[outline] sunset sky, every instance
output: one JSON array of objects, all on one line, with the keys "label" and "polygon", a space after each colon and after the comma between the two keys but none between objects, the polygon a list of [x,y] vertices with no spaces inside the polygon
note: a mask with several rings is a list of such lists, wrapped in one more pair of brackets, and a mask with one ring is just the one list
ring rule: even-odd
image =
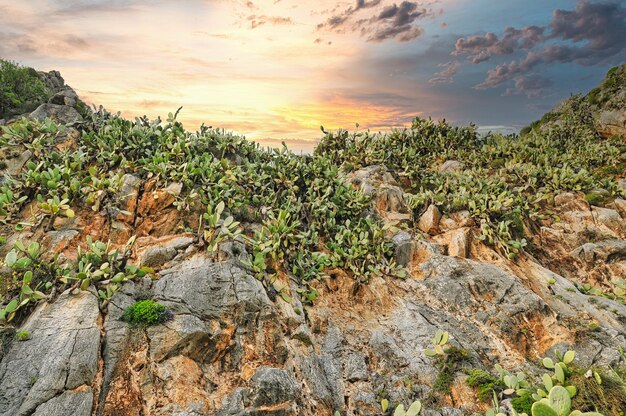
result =
[{"label": "sunset sky", "polygon": [[187,0],[183,1],[103,0],[0,0],[0,57],[45,70],[57,69],[84,100],[127,115],[165,115],[183,105],[180,118],[188,128],[197,128],[201,123],[233,130],[265,144],[276,145],[283,139],[295,150],[310,150],[320,135],[319,126],[353,129],[356,124],[376,130],[405,125],[416,115],[443,118],[458,124],[473,121],[486,128],[523,126],[572,93],[584,92],[595,86],[610,67],[626,61],[626,1],[541,0],[434,0],[418,1],[358,0],[338,2],[323,0]]}]

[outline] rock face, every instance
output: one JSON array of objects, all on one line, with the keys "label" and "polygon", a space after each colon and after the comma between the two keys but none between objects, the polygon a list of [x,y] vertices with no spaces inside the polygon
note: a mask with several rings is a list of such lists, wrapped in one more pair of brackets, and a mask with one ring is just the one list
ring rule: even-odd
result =
[{"label": "rock face", "polygon": [[97,297],[89,292],[82,292],[76,296],[66,292],[59,297],[55,303],[41,305],[33,314],[20,330],[29,332],[30,339],[23,341],[13,341],[0,364],[0,414],[21,415],[39,414],[44,415],[54,414],[63,415],[62,409],[74,409],[81,415],[91,415],[91,404],[94,400],[92,388],[98,368],[101,335],[99,323],[100,315]]},{"label": "rock face", "polygon": [[604,136],[620,136],[626,139],[626,110],[607,110],[600,113],[598,121],[598,131]]},{"label": "rock face", "polygon": [[[106,310],[99,311],[97,297],[90,292],[64,293],[53,303],[41,305],[18,331],[28,330],[31,338],[22,342],[9,337],[0,366],[0,414],[23,415],[305,415],[330,414],[366,415],[379,413],[378,395],[382,388],[394,404],[428,396],[439,371],[433,360],[424,354],[436,329],[451,331],[452,344],[466,351],[468,366],[480,367],[495,362],[512,369],[558,348],[574,348],[581,363],[614,366],[620,359],[615,346],[626,343],[626,306],[604,298],[593,304],[566,279],[529,258],[516,265],[503,259],[493,264],[493,252],[469,239],[469,228],[460,227],[442,234],[441,244],[417,239],[405,231],[394,235],[399,257],[412,271],[407,280],[375,278],[355,293],[352,279],[342,273],[316,287],[321,296],[314,306],[301,304],[296,296],[289,302],[269,295],[262,283],[250,275],[243,263],[248,257],[243,247],[237,255],[225,244],[220,262],[194,250],[193,238],[182,236],[146,237],[138,241],[138,258],[164,258],[151,264],[166,265],[155,279],[127,283],[111,300]],[[165,324],[147,328],[132,328],[120,319],[125,309],[138,299],[153,298],[173,311],[173,318]],[[583,245],[571,255],[585,263],[623,264],[621,238]],[[457,402],[428,412],[433,415],[462,415],[478,410],[471,398],[463,402],[455,391]],[[583,316],[588,316],[602,325],[589,336],[574,343],[575,324]],[[463,259],[471,253],[475,260]]]}]

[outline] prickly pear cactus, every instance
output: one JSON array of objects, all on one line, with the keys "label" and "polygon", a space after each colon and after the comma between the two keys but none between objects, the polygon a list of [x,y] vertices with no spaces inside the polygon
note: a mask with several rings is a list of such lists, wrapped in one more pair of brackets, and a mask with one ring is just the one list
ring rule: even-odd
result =
[{"label": "prickly pear cactus", "polygon": [[560,416],[567,416],[570,414],[571,404],[571,400],[569,392],[565,388],[561,386],[554,386],[550,391],[548,398],[549,404],[554,411]]}]

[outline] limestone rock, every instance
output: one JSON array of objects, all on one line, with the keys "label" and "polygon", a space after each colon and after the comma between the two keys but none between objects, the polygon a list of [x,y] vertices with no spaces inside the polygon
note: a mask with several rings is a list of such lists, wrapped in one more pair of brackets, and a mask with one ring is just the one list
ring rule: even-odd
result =
[{"label": "limestone rock", "polygon": [[618,211],[622,218],[626,219],[626,200],[618,198],[614,200],[614,205],[617,211]]},{"label": "limestone rock", "polygon": [[409,264],[413,257],[415,249],[415,246],[413,238],[410,234],[405,231],[399,231],[392,237],[391,241],[394,246],[394,256],[397,266],[405,267]]},{"label": "limestone rock", "polygon": [[600,261],[606,263],[610,263],[619,260],[626,260],[626,241],[618,240],[612,239],[614,240],[606,240],[593,243],[587,243],[574,250],[571,255],[587,263],[594,263]]},{"label": "limestone rock", "polygon": [[607,208],[593,207],[592,212],[594,218],[596,222],[605,226],[611,230],[617,232],[621,231],[626,225],[624,221],[616,210]]},{"label": "limestone rock", "polygon": [[448,255],[462,258],[466,258],[469,256],[470,242],[469,238],[470,234],[470,230],[467,228],[462,228],[450,232],[448,250]]},{"label": "limestone rock", "polygon": [[455,160],[446,160],[438,169],[440,173],[450,173],[457,172],[463,170],[464,167],[463,163]]},{"label": "limestone rock", "polygon": [[44,72],[40,71],[37,73],[39,77],[42,81],[50,93],[54,94],[59,91],[65,87],[65,82],[59,71],[53,70],[54,71]]},{"label": "limestone rock", "polygon": [[598,132],[606,137],[618,136],[626,138],[626,110],[621,109],[619,110],[605,110],[600,113],[597,125]]},{"label": "limestone rock", "polygon": [[283,405],[294,400],[299,392],[299,388],[292,376],[288,372],[283,369],[263,367],[257,370],[252,379],[254,393],[251,399],[252,404],[256,407]]},{"label": "limestone rock", "polygon": [[49,103],[73,107],[77,105],[79,99],[75,91],[69,87],[66,86],[55,94],[49,99]]},{"label": "limestone rock", "polygon": [[439,223],[441,216],[439,209],[434,205],[430,205],[427,209],[425,213],[421,216],[419,220],[418,227],[423,232],[433,235],[439,232]]},{"label": "limestone rock", "polygon": [[37,408],[33,416],[61,416],[65,415],[82,416],[90,416],[93,403],[93,393],[89,387],[84,392],[66,391],[60,395],[44,403]]},{"label": "limestone rock", "polygon": [[72,107],[61,105],[46,103],[40,105],[37,109],[30,114],[30,117],[39,121],[42,121],[49,118],[61,124],[71,126],[79,124],[83,121],[82,116]]},{"label": "limestone rock", "polygon": [[[91,385],[97,372],[100,343],[99,313],[97,296],[87,291],[74,296],[67,290],[53,303],[40,305],[20,330],[28,331],[32,337],[26,342],[13,342],[0,364],[0,414],[9,414],[18,416],[31,414],[39,407],[45,404],[41,414],[56,415],[52,413],[42,413],[50,409],[58,409],[90,400],[91,393],[87,392],[79,399],[75,396],[60,396],[66,392],[84,385]],[[55,414],[61,416],[63,412]]]}]

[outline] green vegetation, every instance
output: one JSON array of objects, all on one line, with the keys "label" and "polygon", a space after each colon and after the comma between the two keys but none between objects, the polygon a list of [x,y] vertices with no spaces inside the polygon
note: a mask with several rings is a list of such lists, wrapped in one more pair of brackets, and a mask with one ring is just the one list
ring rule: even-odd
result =
[{"label": "green vegetation", "polygon": [[15,336],[16,339],[20,341],[26,341],[30,339],[31,337],[29,331],[20,331],[22,332],[18,332]]},{"label": "green vegetation", "polygon": [[[475,127],[452,127],[444,122],[416,119],[411,128],[392,132],[384,135],[364,131],[327,133],[316,150],[316,155],[328,157],[346,172],[370,165],[382,164],[393,170],[399,178],[406,178],[409,204],[417,216],[431,204],[436,204],[444,214],[467,209],[481,227],[481,239],[494,246],[513,259],[526,245],[525,230],[530,229],[541,220],[550,218],[550,207],[556,194],[566,191],[602,193],[610,199],[624,194],[612,176],[605,176],[600,168],[621,166],[626,160],[622,139],[602,139],[594,129],[589,106],[581,97],[575,97],[564,106],[558,124],[547,125],[544,130],[536,129],[522,136],[507,136],[492,134],[482,137],[477,134]],[[437,169],[445,160],[458,160],[466,167],[462,172],[442,173]]]},{"label": "green vegetation", "polygon": [[[3,146],[30,151],[33,155],[20,174],[5,183],[1,218],[8,232],[14,227],[36,226],[46,219],[48,229],[54,228],[54,218],[60,216],[72,217],[77,207],[89,207],[111,217],[122,211],[117,198],[123,174],[130,173],[144,180],[154,181],[158,190],[174,182],[182,184],[183,191],[176,201],[176,208],[183,212],[181,229],[196,230],[210,252],[215,251],[224,238],[232,239],[241,232],[239,222],[261,222],[264,226],[244,239],[254,257],[249,266],[256,276],[270,287],[277,272],[286,271],[306,287],[308,282],[324,277],[326,269],[338,267],[348,270],[359,283],[366,283],[371,275],[399,273],[392,260],[392,246],[386,237],[387,229],[368,213],[369,201],[362,193],[345,183],[338,168],[326,156],[298,156],[286,150],[262,150],[255,144],[220,130],[203,127],[196,133],[186,132],[172,113],[166,122],[142,118],[130,121],[102,110],[91,114],[85,130],[73,145],[59,151],[54,140],[64,133],[64,128],[48,121],[42,123],[24,119],[4,128],[0,141]],[[24,205],[34,200],[40,201],[35,218],[24,221],[16,215]],[[303,293],[314,293],[306,288]]]},{"label": "green vegetation", "polygon": [[435,366],[439,371],[436,379],[433,385],[433,390],[444,395],[450,395],[451,391],[451,386],[454,380],[455,373],[460,370],[460,365],[469,359],[469,353],[465,349],[448,344],[449,337],[449,333],[438,329],[435,334],[432,341],[433,348],[424,350],[427,356],[435,358]]},{"label": "green vegetation", "polygon": [[0,119],[28,111],[28,107],[38,103],[44,101],[48,98],[48,92],[43,83],[39,78],[35,70],[21,66],[16,63],[6,60],[0,59]]},{"label": "green vegetation", "polygon": [[507,389],[491,388],[489,391],[489,386],[494,385],[493,376],[481,370],[474,369],[469,371],[468,385],[478,388],[481,400],[490,390],[493,394],[494,408],[487,415],[501,415],[498,411],[498,401],[500,397],[511,397],[512,406],[519,415],[544,416],[580,416],[623,415],[626,408],[626,386],[622,369],[582,369],[573,365],[575,354],[572,350],[563,353],[555,352],[556,360],[549,357],[543,358],[542,363],[545,368],[553,370],[553,374],[543,374],[540,383],[535,385],[528,381],[525,373],[518,373],[514,376],[496,364],[496,369],[500,376],[500,380],[506,385]]},{"label": "green vegetation", "polygon": [[124,312],[122,319],[134,326],[150,326],[159,324],[167,321],[173,318],[172,312],[167,309],[164,305],[158,303],[153,300],[141,300],[128,307]]},{"label": "green vegetation", "polygon": [[469,369],[467,371],[468,377],[466,382],[469,386],[477,389],[477,397],[483,402],[488,402],[492,400],[494,393],[498,394],[505,390],[506,388],[504,381],[497,377],[496,377],[485,371],[480,369]]},{"label": "green vegetation", "polygon": [[26,246],[20,241],[16,242],[12,250],[5,256],[4,263],[12,272],[12,280],[9,292],[14,297],[8,297],[4,307],[0,308],[0,320],[12,321],[18,313],[27,309],[54,292],[58,292],[67,288],[75,288],[86,290],[93,285],[96,289],[99,296],[105,303],[120,288],[123,283],[138,277],[144,277],[148,271],[126,263],[134,238],[130,240],[122,250],[111,248],[110,244],[106,244],[99,241],[94,242],[87,236],[86,250],[79,246],[77,262],[59,264],[57,254],[50,260],[45,260],[39,243],[33,242]]}]

